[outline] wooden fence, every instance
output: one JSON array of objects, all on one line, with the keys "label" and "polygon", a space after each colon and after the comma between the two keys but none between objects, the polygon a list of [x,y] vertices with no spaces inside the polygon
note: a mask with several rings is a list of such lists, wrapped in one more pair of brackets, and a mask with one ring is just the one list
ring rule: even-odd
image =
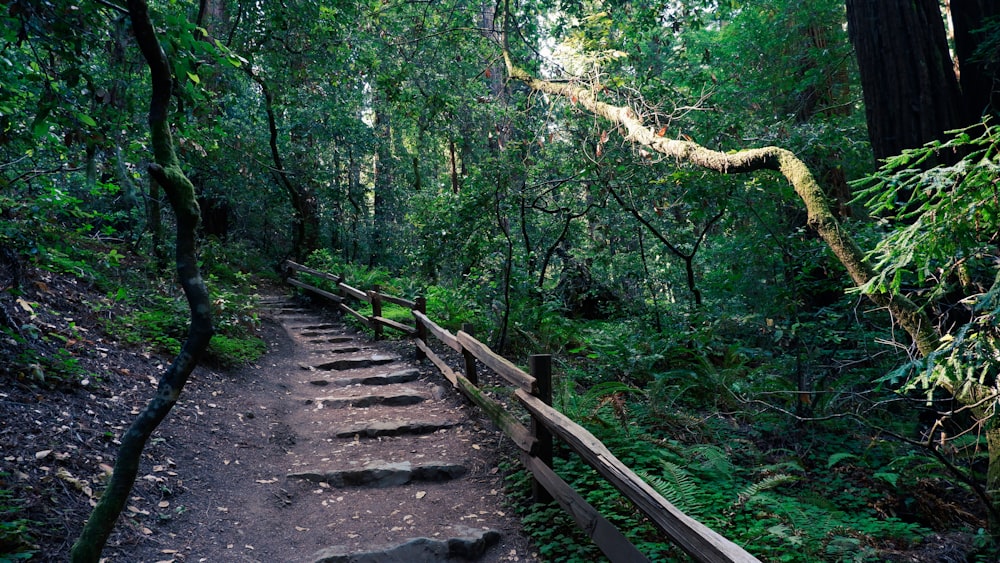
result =
[{"label": "wooden fence", "polygon": [[[455,335],[427,317],[424,298],[409,300],[381,293],[378,286],[366,292],[344,284],[342,277],[322,272],[289,261],[285,263],[288,283],[330,300],[341,310],[357,318],[379,338],[385,326],[415,337],[418,355],[431,361],[451,384],[482,409],[519,449],[521,462],[532,473],[534,498],[540,502],[556,501],[592,539],[612,562],[636,563],[649,561],[622,533],[552,470],[553,438],[559,438],[605,478],[641,511],[676,545],[697,562],[755,562],[759,561],[740,547],[677,509],[617,458],[591,433],[552,407],[551,355],[534,355],[529,358],[529,372],[525,372],[475,338],[471,325],[465,325]],[[501,404],[485,395],[478,387],[477,360],[515,387],[514,398],[530,413],[530,426],[525,426]],[[449,366],[427,342],[432,338],[463,355],[464,373]],[[410,309],[414,322],[412,326],[382,317],[381,306],[385,301]],[[295,272],[306,273],[336,284],[337,293],[328,292],[289,276]],[[367,316],[348,306],[348,298],[372,303],[372,314]]]}]

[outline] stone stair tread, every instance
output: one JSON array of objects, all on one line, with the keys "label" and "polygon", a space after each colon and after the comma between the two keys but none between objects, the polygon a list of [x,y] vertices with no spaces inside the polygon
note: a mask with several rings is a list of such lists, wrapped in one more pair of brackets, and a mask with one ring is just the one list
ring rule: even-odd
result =
[{"label": "stone stair tread", "polygon": [[312,385],[319,386],[329,386],[344,387],[358,385],[380,386],[401,383],[405,383],[417,380],[421,374],[417,368],[408,368],[386,373],[380,373],[350,377],[333,378],[327,377],[314,379],[309,381]]},{"label": "stone stair tread", "polygon": [[400,486],[418,481],[436,483],[453,480],[466,474],[468,470],[464,465],[437,461],[428,461],[417,464],[408,461],[390,462],[379,460],[370,462],[358,469],[331,470],[319,472],[315,471],[307,471],[288,473],[288,478],[327,484],[334,487],[364,486],[378,488]]},{"label": "stone stair tread", "polygon": [[325,338],[332,342],[350,342],[359,340],[354,336],[343,334],[333,334],[329,331],[305,330],[297,330],[298,336],[305,338]]},{"label": "stone stair tread", "polygon": [[385,436],[412,435],[427,434],[451,428],[460,424],[453,420],[445,419],[436,421],[430,420],[379,420],[362,422],[331,429],[328,434],[337,438],[352,438],[356,436],[362,438],[375,438]]},{"label": "stone stair tread", "polygon": [[320,363],[310,366],[313,369],[327,371],[344,371],[356,369],[361,369],[393,363],[399,361],[400,357],[392,354],[374,353],[372,354],[355,357],[349,357],[341,358]]},{"label": "stone stair tread", "polygon": [[321,471],[327,468],[359,467],[374,460],[383,460],[389,463],[407,461],[420,464],[425,460],[447,460],[451,462],[471,463],[479,468],[479,463],[468,460],[481,458],[486,445],[478,432],[469,430],[464,424],[440,432],[418,435],[383,436],[373,440],[369,439],[347,440],[329,438],[328,430],[314,433],[315,441],[308,436],[302,436],[301,441],[289,453],[287,472]]},{"label": "stone stair tread", "polygon": [[311,402],[332,401],[347,399],[355,399],[367,397],[378,396],[387,398],[402,395],[419,395],[425,399],[431,398],[430,384],[423,384],[421,389],[421,384],[417,382],[417,386],[404,384],[375,386],[360,385],[342,386],[331,388],[321,395],[309,394],[300,398],[307,404]]},{"label": "stone stair tread", "polygon": [[288,328],[301,331],[316,331],[343,330],[343,325],[335,323],[326,323],[318,324],[312,323],[303,325],[291,326]]},{"label": "stone stair tread", "polygon": [[500,541],[500,533],[494,530],[480,530],[463,526],[455,529],[462,534],[448,539],[413,538],[404,543],[366,552],[352,552],[344,547],[330,547],[317,552],[312,559],[312,563],[437,563],[455,558],[474,560],[482,557],[490,547]]},{"label": "stone stair tread", "polygon": [[456,536],[445,539],[435,539],[423,537],[413,538],[401,544],[387,546],[383,548],[364,552],[351,551],[345,547],[337,546],[324,549],[316,553],[312,558],[312,563],[437,563],[454,558],[462,558],[466,560],[474,560],[483,556],[490,547],[498,542],[501,536],[498,531],[487,529],[478,529],[461,526],[455,528]]},{"label": "stone stair tread", "polygon": [[318,408],[344,408],[348,407],[363,408],[379,405],[390,406],[406,406],[420,403],[427,400],[429,396],[411,389],[402,391],[385,393],[357,393],[345,395],[331,395],[323,397],[317,397],[304,400],[305,404]]},{"label": "stone stair tread", "polygon": [[[362,346],[339,346],[335,347],[331,347],[325,348],[325,353],[336,355],[357,353],[363,351]],[[327,343],[341,344],[338,342],[331,342],[326,339],[307,339],[306,342],[310,344],[329,344]]]}]

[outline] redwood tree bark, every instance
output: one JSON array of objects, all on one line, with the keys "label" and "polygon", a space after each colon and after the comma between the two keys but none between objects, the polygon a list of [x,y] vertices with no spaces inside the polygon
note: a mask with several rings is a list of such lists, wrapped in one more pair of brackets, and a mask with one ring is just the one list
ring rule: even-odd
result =
[{"label": "redwood tree bark", "polygon": [[863,91],[870,138],[875,158],[882,159],[899,154],[906,148],[915,148],[942,137],[944,132],[965,125],[961,94],[948,49],[944,23],[938,0],[885,1],[881,0],[846,0],[849,36],[855,48]]},{"label": "redwood tree bark", "polygon": [[965,112],[964,117],[966,124],[976,123],[985,114],[995,114],[1000,108],[1000,97],[995,90],[998,77],[994,69],[976,57],[976,52],[983,38],[983,34],[979,32],[987,19],[1000,16],[1000,3],[995,0],[950,0],[950,12],[954,31],[955,53],[959,63],[959,74]]},{"label": "redwood tree bark", "polygon": [[148,168],[155,181],[162,186],[176,215],[176,269],[192,315],[188,336],[178,356],[161,377],[155,394],[122,437],[112,476],[98,503],[92,512],[71,552],[71,560],[75,563],[96,563],[127,500],[137,475],[142,452],[149,437],[175,404],[184,385],[208,345],[213,333],[209,296],[199,272],[196,247],[196,228],[201,217],[193,185],[182,171],[175,151],[167,118],[171,93],[172,75],[168,60],[158,41],[144,0],[128,0],[128,9],[136,39],[150,69],[152,90],[148,117],[155,160]]}]

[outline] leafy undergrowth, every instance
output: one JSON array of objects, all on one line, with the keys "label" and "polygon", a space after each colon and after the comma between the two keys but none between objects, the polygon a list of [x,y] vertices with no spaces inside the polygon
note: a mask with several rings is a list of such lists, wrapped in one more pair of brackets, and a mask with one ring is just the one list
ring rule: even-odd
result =
[{"label": "leafy undergrowth", "polygon": [[[843,435],[821,430],[804,431],[788,437],[799,441],[803,450],[760,448],[776,438],[743,427],[733,419],[717,418],[710,421],[686,419],[684,433],[699,432],[701,441],[680,441],[642,434],[636,425],[629,429],[591,422],[588,426],[606,445],[676,507],[766,561],[810,562],[815,561],[956,561],[991,560],[980,550],[989,541],[980,528],[985,524],[974,497],[945,479],[921,480],[909,489],[893,486],[883,478],[873,478],[870,466],[839,462],[836,456],[827,456],[824,441],[840,442]],[[633,505],[576,456],[565,450],[556,453],[555,469],[653,561],[686,561],[683,552],[664,541],[664,535],[636,511]],[[577,529],[567,514],[556,505],[530,505],[526,473],[521,472],[511,481],[511,488],[524,494],[520,508],[525,526],[540,552],[552,561],[577,562],[603,560],[600,551]]]},{"label": "leafy undergrowth", "polygon": [[[655,333],[640,319],[627,318],[596,322],[567,320],[556,305],[544,304],[515,324],[515,349],[556,351],[556,407],[592,432],[671,503],[764,561],[799,562],[828,561],[991,561],[993,556],[982,503],[966,483],[950,472],[931,451],[910,445],[902,436],[919,436],[919,410],[890,391],[855,393],[890,370],[893,358],[878,363],[848,343],[878,340],[878,323],[858,324],[826,309],[788,326],[771,319],[711,319],[681,315],[667,321],[667,329]],[[564,446],[557,446],[555,470],[653,561],[682,561],[688,558],[611,485]],[[533,505],[530,500],[530,475],[511,464],[509,488],[527,532],[546,561],[586,562],[604,559],[600,551],[558,505]],[[373,282],[398,290],[407,288],[385,272],[346,267],[327,256],[315,256],[313,267],[347,275],[348,283],[362,288]],[[430,316],[462,306],[462,291],[432,287],[426,291]],[[984,457],[971,436],[965,452],[952,458],[966,473],[980,470]],[[823,371],[804,363],[836,366]]]},{"label": "leafy undergrowth", "polygon": [[[116,455],[117,439],[152,394],[158,378],[178,350],[187,330],[187,303],[171,281],[160,281],[150,264],[126,248],[66,232],[61,242],[47,241],[43,252],[34,252],[8,240],[20,252],[7,252],[0,269],[0,312],[0,519],[0,560],[46,560],[47,554],[66,552],[87,516]],[[225,369],[256,360],[264,351],[264,344],[257,334],[259,323],[254,312],[256,290],[246,275],[217,263],[207,273],[218,332],[203,363],[207,369]],[[170,476],[170,462],[154,436],[144,457],[159,463],[137,482],[133,498],[148,500],[152,507],[183,485]],[[127,512],[109,545],[125,545],[146,533],[135,513]],[[149,511],[136,499],[136,511]]]},{"label": "leafy undergrowth", "polygon": [[[916,414],[888,406],[872,408],[876,396],[866,395],[867,419],[855,414],[844,392],[837,403],[820,392],[809,392],[807,405],[785,378],[776,376],[783,358],[754,348],[729,346],[717,331],[709,336],[690,330],[683,339],[645,334],[628,320],[563,328],[567,352],[562,354],[555,400],[558,409],[586,427],[673,505],[765,561],[811,562],[816,561],[994,561],[983,504],[966,483],[948,470],[933,453],[899,439],[903,434],[915,435]],[[653,561],[684,561],[687,557],[596,472],[564,447],[556,453],[555,470]],[[527,475],[520,471],[511,482],[512,493],[523,495],[518,509],[540,553],[555,561],[578,562],[604,559],[599,550],[557,505],[531,505]],[[970,454],[955,455],[964,473],[982,469],[985,455],[975,452],[976,438],[968,437]],[[823,330],[822,321],[809,328]]]}]

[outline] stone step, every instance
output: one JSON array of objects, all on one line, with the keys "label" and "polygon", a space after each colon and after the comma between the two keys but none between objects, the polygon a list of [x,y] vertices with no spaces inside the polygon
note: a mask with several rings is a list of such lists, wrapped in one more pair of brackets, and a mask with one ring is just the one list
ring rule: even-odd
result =
[{"label": "stone step", "polygon": [[390,393],[348,396],[333,396],[305,399],[304,404],[309,405],[315,405],[319,408],[344,408],[348,407],[365,408],[377,405],[392,406],[405,406],[417,404],[426,400],[426,396],[419,394],[412,390],[406,390],[395,393]]},{"label": "stone step", "polygon": [[386,436],[395,436],[407,434],[412,435],[428,434],[453,427],[460,423],[449,420],[437,421],[404,421],[373,421],[332,430],[331,435],[338,438],[353,438],[357,436],[363,438],[374,438]]},{"label": "stone step", "polygon": [[357,385],[364,385],[377,386],[411,382],[417,380],[420,374],[419,370],[415,368],[408,368],[388,373],[378,374],[358,377],[354,377],[330,379],[329,378],[309,380],[309,383],[317,386],[334,386],[343,387]]},{"label": "stone step", "polygon": [[414,538],[402,544],[365,552],[349,552],[346,548],[337,546],[324,549],[316,553],[311,559],[312,563],[436,563],[456,559],[474,560],[483,556],[489,548],[499,542],[500,533],[494,530],[486,530],[455,526],[456,536],[446,539]]},{"label": "stone step", "polygon": [[413,482],[426,482],[437,483],[449,481],[462,476],[468,471],[465,466],[438,461],[425,462],[415,466],[408,461],[390,463],[378,460],[370,462],[360,469],[319,472],[299,472],[287,474],[288,478],[328,484],[334,487],[361,487],[384,488],[404,485]]},{"label": "stone step", "polygon": [[[354,353],[362,351],[362,348],[358,346],[341,346],[343,347],[331,348],[326,349],[326,352],[330,354],[339,354]],[[308,342],[313,343],[324,343],[328,342],[327,340],[319,339],[309,339]]]},{"label": "stone step", "polygon": [[320,331],[335,330],[342,329],[344,325],[328,323],[323,324],[311,324],[299,326],[291,327],[297,330],[306,331]]},{"label": "stone step", "polygon": [[311,310],[307,308],[295,305],[285,305],[280,308],[280,313],[286,313],[299,315],[312,314]]},{"label": "stone step", "polygon": [[346,335],[335,335],[331,336],[328,331],[322,331],[304,330],[299,332],[299,335],[305,338],[326,338],[328,342],[338,342],[345,343],[355,341],[354,337]]},{"label": "stone step", "polygon": [[312,366],[313,369],[327,371],[344,371],[354,369],[359,369],[388,364],[398,361],[400,358],[394,355],[380,354],[374,354],[368,357],[350,358],[340,359]]},{"label": "stone step", "polygon": [[346,336],[334,336],[336,337],[324,338],[310,338],[309,342],[316,343],[342,344],[356,341],[356,339],[352,337]]}]

